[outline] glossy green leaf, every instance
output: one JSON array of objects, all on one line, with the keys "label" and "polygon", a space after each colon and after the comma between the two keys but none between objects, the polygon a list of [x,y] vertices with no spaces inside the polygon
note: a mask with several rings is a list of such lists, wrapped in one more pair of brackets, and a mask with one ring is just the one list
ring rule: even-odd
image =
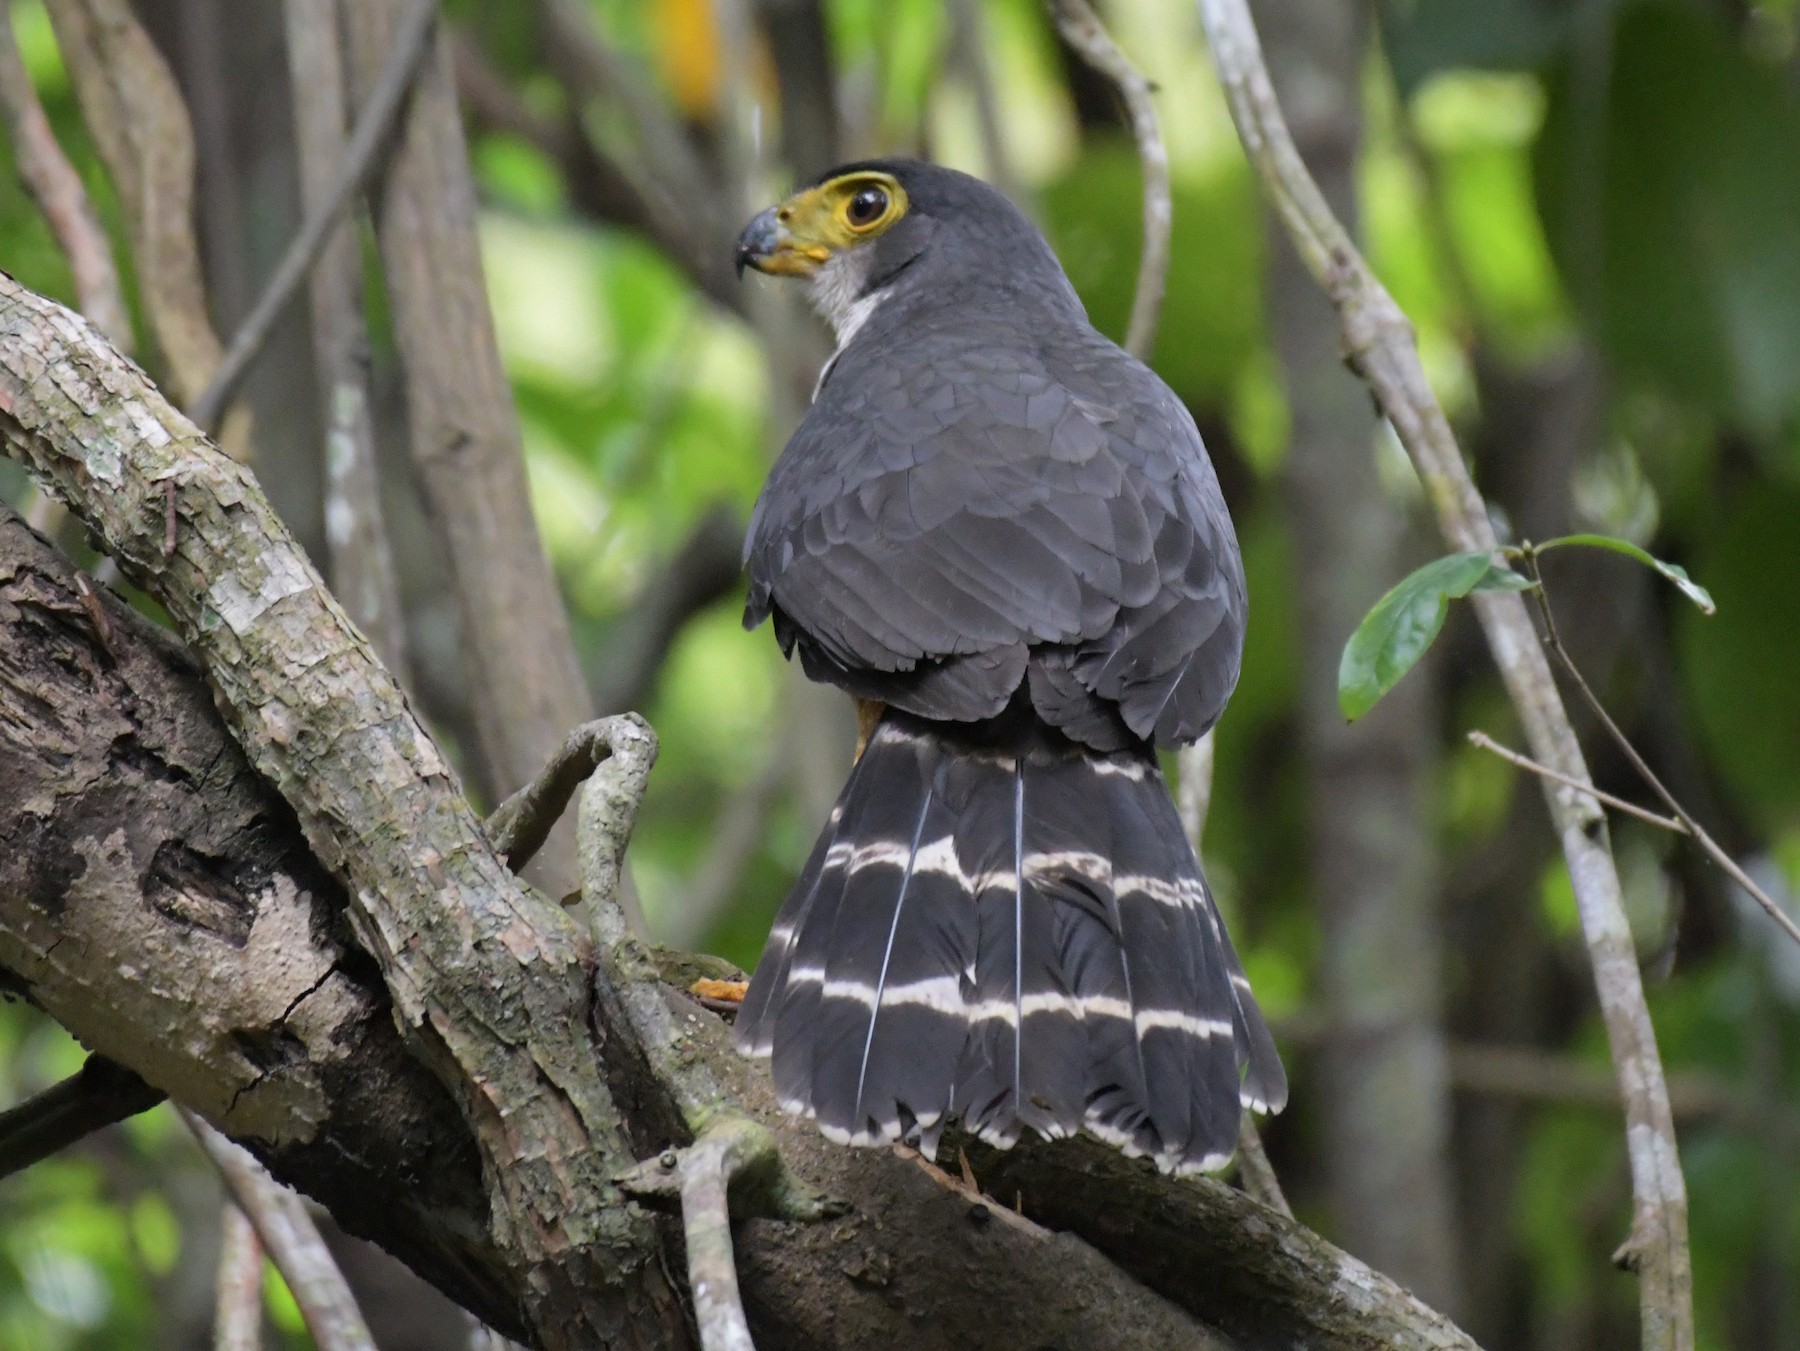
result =
[{"label": "glossy green leaf", "polygon": [[1684,568],[1657,558],[1630,541],[1616,537],[1598,534],[1576,534],[1556,538],[1534,546],[1539,553],[1558,547],[1573,546],[1600,548],[1623,554],[1653,569],[1670,581],[1704,613],[1710,615],[1716,611],[1716,605],[1711,595],[1705,588],[1694,582]]},{"label": "glossy green leaf", "polygon": [[1391,589],[1367,614],[1346,645],[1340,663],[1338,684],[1340,709],[1351,721],[1367,713],[1419,660],[1443,628],[1450,601],[1481,591],[1526,589],[1531,582],[1495,562],[1490,552],[1474,551],[1447,556],[1420,567]]}]

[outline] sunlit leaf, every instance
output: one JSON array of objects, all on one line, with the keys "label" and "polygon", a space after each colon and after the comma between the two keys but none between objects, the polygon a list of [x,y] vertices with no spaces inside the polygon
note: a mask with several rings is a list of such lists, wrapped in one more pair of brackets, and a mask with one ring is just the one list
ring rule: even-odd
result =
[{"label": "sunlit leaf", "polygon": [[1707,589],[1692,581],[1684,568],[1657,558],[1630,541],[1616,537],[1598,534],[1577,534],[1556,538],[1534,546],[1537,552],[1565,546],[1576,546],[1606,549],[1630,557],[1651,568],[1670,581],[1704,613],[1710,615],[1716,611],[1715,602]]},{"label": "sunlit leaf", "polygon": [[1347,643],[1340,663],[1338,683],[1340,709],[1351,721],[1364,715],[1414,666],[1442,630],[1450,601],[1480,591],[1525,589],[1529,581],[1494,562],[1491,552],[1474,551],[1442,557],[1414,571],[1388,592],[1365,617]]}]

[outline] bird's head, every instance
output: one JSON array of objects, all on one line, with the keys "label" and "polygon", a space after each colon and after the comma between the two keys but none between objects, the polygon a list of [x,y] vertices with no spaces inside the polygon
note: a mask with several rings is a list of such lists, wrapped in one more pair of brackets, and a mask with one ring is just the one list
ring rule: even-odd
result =
[{"label": "bird's head", "polygon": [[747,266],[771,275],[808,277],[815,302],[845,342],[879,302],[901,291],[959,295],[1002,278],[1014,285],[1037,280],[1074,301],[1059,265],[1038,231],[1003,194],[970,175],[913,160],[887,159],[859,162],[831,170],[810,185],[756,216],[738,237],[735,261],[740,277]]}]

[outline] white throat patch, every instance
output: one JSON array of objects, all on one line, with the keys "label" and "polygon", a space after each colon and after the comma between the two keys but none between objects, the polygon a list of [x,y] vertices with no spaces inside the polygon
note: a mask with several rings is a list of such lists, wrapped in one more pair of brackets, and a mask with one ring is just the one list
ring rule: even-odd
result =
[{"label": "white throat patch", "polygon": [[837,347],[821,369],[813,394],[815,401],[838,358],[889,293],[889,287],[859,297],[867,267],[867,259],[855,258],[853,250],[833,255],[811,278],[810,295],[815,308],[833,326],[837,339]]}]

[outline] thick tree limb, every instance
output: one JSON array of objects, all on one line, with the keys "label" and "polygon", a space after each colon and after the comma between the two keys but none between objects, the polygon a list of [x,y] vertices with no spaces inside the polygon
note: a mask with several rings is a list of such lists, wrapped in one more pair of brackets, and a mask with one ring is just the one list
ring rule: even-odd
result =
[{"label": "thick tree limb", "polygon": [[[1382,1348],[1387,1351],[1474,1351],[1475,1344],[1463,1331],[1390,1280],[1308,1230],[1216,1180],[1203,1178],[1170,1183],[1148,1168],[1088,1139],[1076,1139],[1005,1153],[972,1142],[966,1146],[983,1190],[1005,1201],[1019,1200],[1025,1213],[1044,1225],[1073,1229],[1150,1286],[1248,1346]],[[1241,1318],[1249,1290],[1256,1312],[1253,1322]]]},{"label": "thick tree limb", "polygon": [[[243,468],[220,454],[130,365],[99,344],[62,308],[0,278],[0,429],[10,450],[60,493],[134,580],[156,595],[203,659],[252,761],[284,791],[315,851],[350,883],[350,915],[361,944],[382,965],[403,1037],[460,1103],[480,1148],[496,1238],[537,1337],[549,1348],[597,1337],[625,1344],[663,1345],[675,1310],[650,1258],[654,1235],[621,1205],[612,1177],[631,1162],[618,1110],[585,1041],[569,1034],[585,1025],[590,1002],[587,942],[560,910],[520,884],[494,854],[446,763]],[[163,553],[164,486],[175,485],[180,533],[173,555]]]},{"label": "thick tree limb", "polygon": [[[337,936],[346,898],[313,860],[295,822],[225,737],[201,678],[166,641],[104,594],[111,640],[103,643],[65,565],[15,523],[0,518],[0,793],[21,795],[1,805],[0,969],[69,1029],[252,1145],[279,1179],[305,1187],[354,1230],[377,1239],[494,1325],[521,1333],[516,1301],[533,1296],[504,1204],[480,1174],[475,1126],[401,1044],[372,965]],[[450,801],[404,823],[395,816],[446,785],[404,785],[403,762],[367,790],[382,801],[344,800],[330,746],[361,756],[373,732],[357,725],[309,731],[317,712],[301,695],[322,678],[362,721],[387,686],[357,652],[285,656],[322,600],[313,581],[250,618],[241,607],[285,572],[247,475],[204,449],[160,398],[60,310],[0,283],[0,410],[8,445],[59,471],[73,502],[112,532],[132,569],[162,586],[185,623],[193,617],[192,557],[226,517],[245,551],[210,556],[213,628],[194,631],[222,689],[300,749],[320,748],[308,769],[325,782],[294,790],[308,821],[339,803],[319,835],[334,857],[355,830],[359,877],[374,878],[484,937],[510,893],[496,861],[487,899],[468,900],[465,862],[436,845],[441,819],[467,840],[464,809]],[[765,1126],[797,1173],[855,1206],[850,1216],[813,1226],[749,1219],[734,1236],[746,1315],[764,1343],[875,1349],[983,1344],[993,1348],[1219,1346],[1205,1327],[1171,1301],[1198,1298],[1146,1225],[1186,1187],[1148,1174],[1087,1214],[1047,1206],[1038,1218],[1075,1225],[1171,1297],[1156,1298],[1075,1237],[1001,1225],[894,1154],[839,1149],[777,1110],[763,1076],[733,1053],[722,1024],[668,991],[669,1053],[704,1066],[725,1100]],[[1335,1267],[1349,1259],[1308,1235],[1315,1264],[1298,1263],[1252,1201],[1211,1183],[1206,1225],[1239,1245],[1231,1267],[1237,1321],[1278,1342],[1298,1306],[1339,1304],[1329,1345],[1372,1346],[1393,1327],[1435,1327],[1432,1317],[1379,1280],[1348,1306]],[[454,1050],[482,1033],[452,1026],[455,1016],[529,1037],[559,988],[551,964],[548,991],[513,991],[523,1017],[493,1012],[479,987],[430,1026]],[[614,1076],[650,1154],[681,1138],[654,1104],[672,1096],[637,1064]],[[182,458],[178,552],[163,561],[157,472]],[[631,1020],[603,983],[600,1011],[609,1070],[630,1040]],[[539,1103],[490,1078],[490,1101],[522,1132]],[[36,396],[66,403],[59,382],[90,412],[46,422]],[[587,1057],[596,1054],[583,1018],[556,1030]],[[401,984],[404,1010],[433,993],[430,972]],[[478,985],[509,968],[468,955],[465,979]],[[247,662],[283,686],[284,698],[258,698]],[[245,735],[280,773],[283,754],[253,725]],[[534,923],[502,930],[513,943],[562,928]],[[578,1250],[557,1259],[579,1272],[591,1266]],[[557,1046],[538,1044],[546,1064],[561,1066]],[[1015,1172],[1020,1190],[1034,1194],[1036,1174]],[[1023,1171],[1036,1149],[1008,1158]]]},{"label": "thick tree limb", "polygon": [[[1370,385],[1421,477],[1446,540],[1458,550],[1493,550],[1499,543],[1441,406],[1428,385],[1407,319],[1347,237],[1302,163],[1280,112],[1245,0],[1198,0],[1202,20],[1245,150],[1303,260],[1340,312],[1348,360]],[[1687,1237],[1687,1201],[1667,1091],[1602,813],[1583,790],[1546,782],[1546,798],[1568,863],[1595,977],[1599,1003],[1625,1101],[1635,1220],[1625,1249],[1641,1277],[1640,1302],[1645,1348],[1687,1348],[1693,1345],[1692,1269]],[[1475,597],[1477,615],[1537,760],[1580,783],[1589,782],[1584,759],[1523,600],[1515,593]]]}]

